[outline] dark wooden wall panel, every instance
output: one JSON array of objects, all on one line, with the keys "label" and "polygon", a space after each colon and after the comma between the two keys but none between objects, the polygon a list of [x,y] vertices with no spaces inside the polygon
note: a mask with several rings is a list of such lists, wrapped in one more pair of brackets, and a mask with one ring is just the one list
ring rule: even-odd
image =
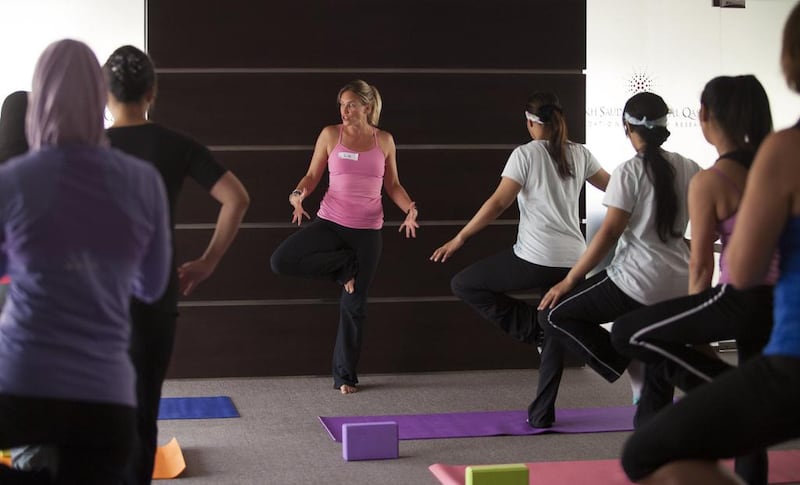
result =
[{"label": "dark wooden wall panel", "polygon": [[[315,140],[323,126],[340,122],[335,96],[343,83],[360,77],[377,86],[385,102],[380,125],[396,137],[400,180],[419,205],[422,226],[416,239],[407,241],[395,231],[404,214],[385,198],[384,254],[371,293],[370,313],[360,373],[531,367],[539,364],[535,350],[506,338],[450,294],[449,279],[464,266],[515,243],[517,211],[514,206],[473,239],[446,264],[429,263],[430,252],[455,234],[494,190],[511,149],[529,140],[523,115],[525,101],[533,91],[554,91],[560,97],[569,121],[570,138],[581,143],[585,136],[585,0],[430,0],[252,2],[248,0],[147,1],[147,47],[159,70],[159,95],[152,119],[188,134],[211,147],[216,157],[239,177],[251,193],[252,205],[237,239],[211,278],[182,302],[178,336],[170,376],[183,377],[328,374],[338,315],[336,301],[341,290],[333,283],[272,275],[268,257],[292,230],[287,196],[307,169]],[[177,210],[176,249],[179,262],[199,256],[208,242],[219,207],[198,185],[187,182]],[[324,179],[305,207],[314,214],[327,185]]]},{"label": "dark wooden wall panel", "polygon": [[338,68],[345,66],[388,68],[406,67],[425,68],[458,68],[581,69],[585,67],[585,37],[586,17],[585,0],[499,0],[485,1],[451,0],[416,1],[412,0],[297,0],[281,2],[168,0],[148,2],[148,38],[151,55],[162,67],[194,68],[208,66],[233,68],[254,67],[306,68],[311,67]]},{"label": "dark wooden wall panel", "polygon": [[[498,185],[503,168],[511,152],[511,148],[474,150],[455,149],[445,150],[398,150],[398,169],[404,186],[420,207],[422,220],[461,220],[470,218],[481,205],[480,197],[488,198]],[[245,217],[246,222],[265,222],[290,223],[292,210],[288,202],[288,193],[306,172],[312,151],[298,151],[224,152],[214,153],[217,159],[246,183],[251,196],[251,205]],[[214,223],[219,206],[200,185],[187,181],[179,201],[176,220],[179,224]],[[304,206],[311,215],[315,214],[327,185],[327,175],[320,183],[319,188],[304,201]],[[384,195],[384,213],[386,222],[401,220],[405,215]],[[502,215],[503,219],[516,219],[519,213],[515,204]],[[469,190],[469,196],[464,195],[465,188]]]},{"label": "dark wooden wall panel", "polygon": [[[397,227],[384,227],[383,232],[383,251],[377,274],[370,291],[370,297],[408,297],[451,296],[449,281],[455,273],[474,261],[511,246],[516,241],[516,225],[495,226],[477,235],[446,263],[432,263],[428,258],[436,248],[454,236],[459,227],[453,226],[422,227],[416,239],[409,239],[397,232]],[[254,229],[242,231],[233,250],[223,259],[212,278],[205,281],[186,301],[254,299],[321,298],[338,298],[340,287],[332,282],[310,280],[272,274],[268,260],[278,245],[296,229],[290,228]],[[198,257],[203,252],[212,230],[186,230],[176,233],[177,259],[181,262]]]},{"label": "dark wooden wall panel", "polygon": [[362,77],[379,89],[384,101],[380,124],[393,134],[397,144],[519,144],[525,124],[524,112],[526,100],[533,91],[553,91],[562,98],[571,138],[576,141],[584,141],[585,79],[583,75],[561,74],[468,75],[464,74],[321,74],[249,74],[160,74],[159,79],[159,98],[154,111],[155,118],[166,125],[178,127],[208,145],[313,145],[323,125],[341,123],[336,98],[339,88],[351,80]]},{"label": "dark wooden wall panel", "polygon": [[[338,307],[334,304],[312,305],[276,305],[260,307],[218,308],[182,308],[170,377],[206,377],[280,375],[304,375],[324,373],[330,369],[332,352],[338,320]],[[414,302],[410,303],[372,303],[370,307],[359,371],[364,381],[368,382],[367,373],[438,371],[493,368],[525,368],[537,366],[539,357],[535,347],[514,341],[459,302]]]}]

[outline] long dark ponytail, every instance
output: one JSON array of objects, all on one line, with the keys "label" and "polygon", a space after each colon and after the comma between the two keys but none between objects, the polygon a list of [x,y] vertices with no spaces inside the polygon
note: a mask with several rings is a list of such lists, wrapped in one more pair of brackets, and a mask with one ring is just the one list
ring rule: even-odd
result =
[{"label": "long dark ponytail", "polygon": [[684,235],[675,229],[675,222],[679,211],[678,198],[674,186],[675,172],[672,166],[664,156],[660,146],[666,141],[670,134],[665,125],[668,112],[668,107],[662,98],[654,93],[643,92],[635,95],[627,101],[624,108],[623,123],[626,129],[638,134],[645,143],[644,151],[639,154],[643,162],[647,176],[654,186],[656,201],[656,226],[658,235],[662,242],[667,242],[669,238],[678,238]]},{"label": "long dark ponytail", "polygon": [[[700,98],[701,105],[705,107],[708,114],[714,118],[729,140],[735,144],[737,149],[755,153],[768,134],[772,131],[773,125],[768,97],[766,92],[760,82],[752,75],[732,76],[721,76],[714,78],[706,84]],[[747,157],[737,161],[747,168],[752,164],[752,157]]]},{"label": "long dark ponytail", "polygon": [[563,180],[574,176],[573,167],[567,156],[567,149],[568,135],[566,123],[558,98],[554,94],[548,93],[535,93],[527,100],[526,111],[540,120],[542,124],[549,126],[549,133],[547,149],[556,166],[557,172]]}]

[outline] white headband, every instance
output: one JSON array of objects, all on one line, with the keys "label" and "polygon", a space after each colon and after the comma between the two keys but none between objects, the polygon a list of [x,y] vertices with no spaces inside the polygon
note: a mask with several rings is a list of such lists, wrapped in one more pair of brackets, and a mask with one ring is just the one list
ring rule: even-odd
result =
[{"label": "white headband", "polygon": [[625,111],[624,116],[625,121],[632,125],[640,126],[644,126],[648,129],[651,129],[657,126],[663,127],[667,127],[667,122],[668,116],[666,115],[660,118],[653,120],[648,120],[646,116],[641,119],[637,119]]},{"label": "white headband", "polygon": [[539,117],[526,111],[525,110],[525,115],[528,120],[535,123],[541,124],[545,124]]}]

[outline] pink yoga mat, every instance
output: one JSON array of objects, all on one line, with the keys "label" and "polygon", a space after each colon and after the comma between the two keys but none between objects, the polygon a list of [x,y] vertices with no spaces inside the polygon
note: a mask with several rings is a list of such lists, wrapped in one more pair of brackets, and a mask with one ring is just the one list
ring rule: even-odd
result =
[{"label": "pink yoga mat", "polygon": [[341,443],[341,430],[343,424],[393,421],[398,423],[399,440],[477,437],[508,435],[533,435],[545,433],[580,433],[629,431],[633,430],[633,415],[636,409],[632,406],[624,407],[561,409],[556,410],[556,421],[552,427],[546,429],[532,428],[526,423],[527,411],[500,411],[399,415],[333,417],[318,417],[333,440]]},{"label": "pink yoga mat", "polygon": [[[573,485],[581,483],[591,483],[595,485],[631,485],[624,473],[618,460],[590,460],[584,461],[544,462],[525,463],[529,469],[530,485]],[[769,474],[769,483],[774,485],[800,482],[800,450],[775,450],[769,452],[770,469]],[[444,485],[464,485],[466,465],[457,465],[435,464],[428,467],[434,476]],[[733,466],[729,460],[726,465]],[[586,481],[588,477],[592,477],[590,481]]]}]

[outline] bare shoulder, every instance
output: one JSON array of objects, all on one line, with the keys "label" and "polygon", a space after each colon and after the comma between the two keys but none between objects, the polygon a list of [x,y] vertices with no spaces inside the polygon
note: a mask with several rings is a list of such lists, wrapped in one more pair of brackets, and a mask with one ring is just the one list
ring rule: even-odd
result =
[{"label": "bare shoulder", "polygon": [[320,150],[324,148],[328,153],[333,149],[338,141],[339,137],[340,125],[329,125],[322,129],[316,141],[316,149]]},{"label": "bare shoulder", "polygon": [[791,128],[782,130],[771,135],[763,142],[755,158],[752,170],[757,173],[760,179],[770,194],[775,195],[782,194],[789,198],[792,209],[792,213],[797,214],[800,210],[800,154],[800,130]]},{"label": "bare shoulder", "polygon": [[338,136],[341,129],[341,125],[328,125],[323,128],[320,133],[319,137],[324,140],[328,140],[333,139],[338,140]]},{"label": "bare shoulder", "polygon": [[715,175],[709,168],[698,172],[691,177],[689,184],[689,190],[704,190],[715,186],[719,180],[719,176]]},{"label": "bare shoulder", "polygon": [[387,131],[376,128],[376,134],[378,145],[387,157],[396,151],[395,142],[393,136]]},{"label": "bare shoulder", "polygon": [[800,129],[784,129],[768,136],[764,141],[758,151],[756,158],[772,160],[774,164],[780,161],[794,165],[795,163],[796,154],[800,152]]},{"label": "bare shoulder", "polygon": [[382,129],[376,128],[376,133],[379,143],[384,146],[394,145],[394,139],[391,133]]},{"label": "bare shoulder", "polygon": [[729,192],[730,188],[727,183],[726,185],[720,176],[716,174],[710,169],[701,170],[691,177],[688,188],[688,197],[692,205],[712,203]]}]

